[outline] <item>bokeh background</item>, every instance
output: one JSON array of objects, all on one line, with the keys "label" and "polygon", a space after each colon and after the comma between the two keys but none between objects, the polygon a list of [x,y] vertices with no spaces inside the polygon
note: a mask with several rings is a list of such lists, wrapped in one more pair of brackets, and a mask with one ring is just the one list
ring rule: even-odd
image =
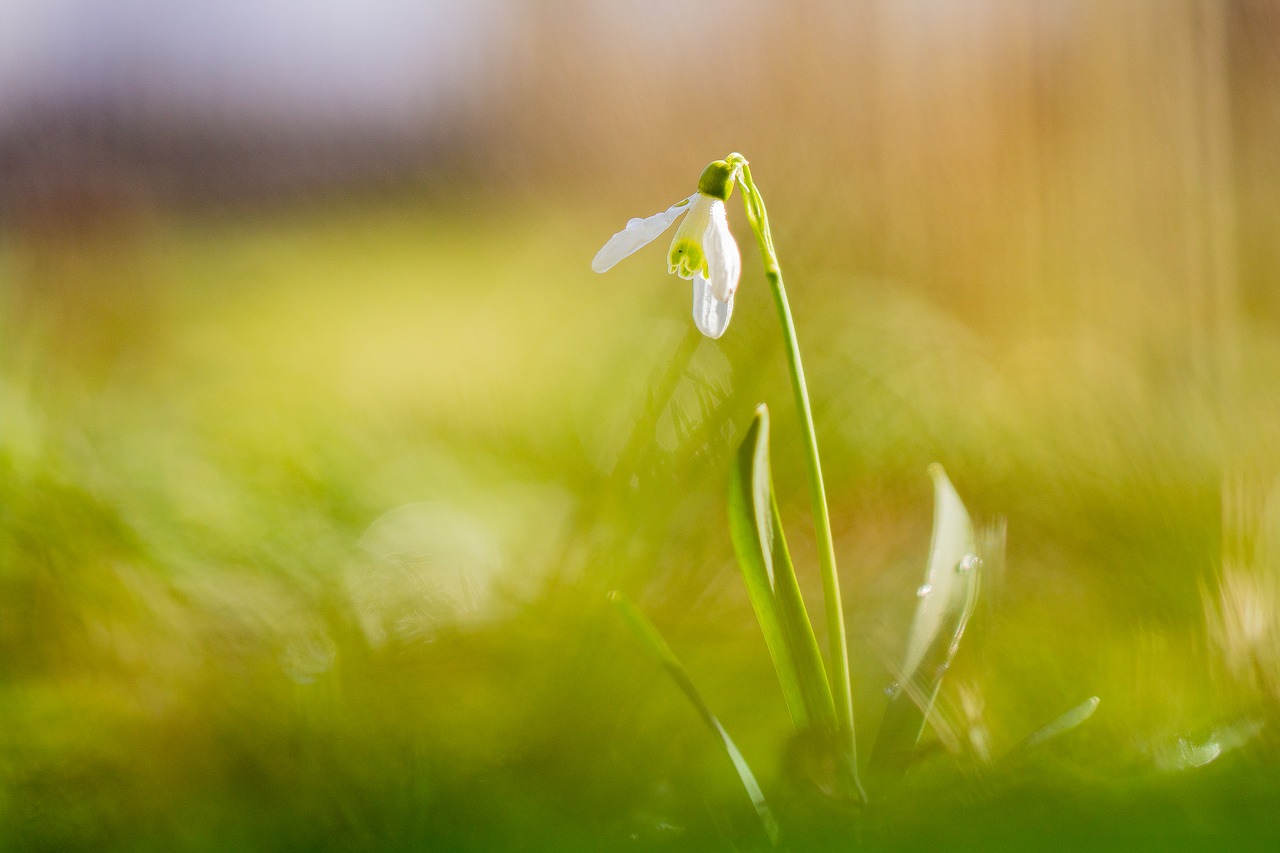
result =
[{"label": "bokeh background", "polygon": [[[754,849],[763,841],[729,763],[688,704],[605,602],[622,588],[656,621],[760,777],[795,847],[1219,849],[1275,836],[1280,715],[1280,4],[1271,0],[867,0],[849,3],[657,2],[1,0],[0,5],[0,836],[6,849],[235,850]],[[687,195],[706,162],[736,150],[748,156],[769,208],[814,397],[850,630],[860,743],[872,742],[923,574],[932,516],[927,464],[941,461],[985,533],[983,600],[939,701],[945,732],[904,783],[855,820],[808,782],[730,547],[724,504],[729,460],[759,401],[774,411],[774,479],[810,607],[819,593],[803,466],[775,317],[736,197],[729,212],[745,256],[733,326],[718,343],[690,337],[688,285],[665,275],[663,247],[650,247],[601,277],[588,264],[610,233]],[[1091,695],[1100,710],[1029,761],[1005,759],[1028,732]]]}]

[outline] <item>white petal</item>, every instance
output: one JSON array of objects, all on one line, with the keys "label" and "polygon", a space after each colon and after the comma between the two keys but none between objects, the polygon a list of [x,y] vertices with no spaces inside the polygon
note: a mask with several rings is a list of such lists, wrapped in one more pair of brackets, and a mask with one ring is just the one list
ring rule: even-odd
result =
[{"label": "white petal", "polygon": [[631,219],[625,229],[615,234],[599,251],[592,262],[592,269],[599,273],[605,272],[621,260],[656,239],[672,224],[677,217],[688,210],[693,197],[677,203],[667,210],[643,219]]},{"label": "white petal", "polygon": [[693,278],[693,318],[698,329],[707,337],[717,339],[723,335],[729,323],[733,308],[732,294],[727,300],[716,299],[707,278],[696,274]]},{"label": "white petal", "polygon": [[[689,214],[681,224],[674,235],[668,255],[668,271],[690,280],[700,269],[705,260],[704,238],[710,226],[713,206],[719,203],[723,209],[723,204],[699,192],[690,198]],[[690,258],[686,253],[683,245],[687,243],[697,247],[697,252]],[[691,269],[690,261],[695,261],[700,266]]]},{"label": "white petal", "polygon": [[737,288],[741,272],[741,256],[736,243],[728,227],[724,204],[717,200],[711,206],[710,217],[703,243],[708,265],[708,271],[712,292],[717,299],[723,302],[731,299]]}]

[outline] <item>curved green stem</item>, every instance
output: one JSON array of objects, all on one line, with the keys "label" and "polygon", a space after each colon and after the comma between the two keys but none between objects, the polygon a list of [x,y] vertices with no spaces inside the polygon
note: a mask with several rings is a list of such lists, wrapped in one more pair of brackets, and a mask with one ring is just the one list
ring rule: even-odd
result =
[{"label": "curved green stem", "polygon": [[866,801],[857,770],[856,743],[846,635],[830,520],[810,402],[794,325],[762,198],[752,179],[747,161],[738,154],[731,154],[727,162],[738,167],[746,212],[758,241],[782,330],[793,391],[803,433],[823,588],[830,661],[830,679],[838,724],[847,756],[847,762],[854,793]]}]

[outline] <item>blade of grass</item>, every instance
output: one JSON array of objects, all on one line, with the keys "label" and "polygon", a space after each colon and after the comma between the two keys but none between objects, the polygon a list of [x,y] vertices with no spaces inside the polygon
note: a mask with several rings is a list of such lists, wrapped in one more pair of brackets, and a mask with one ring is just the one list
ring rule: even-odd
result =
[{"label": "blade of grass", "polygon": [[1029,752],[1042,744],[1063,734],[1081,725],[1091,717],[1100,703],[1099,697],[1093,696],[1068,710],[1033,732],[1012,748],[1003,758],[1004,763],[1012,763],[1024,758]]},{"label": "blade of grass", "polygon": [[728,733],[706,704],[681,663],[658,630],[636,605],[619,591],[613,591],[608,595],[621,616],[648,651],[655,656],[698,712],[707,726],[717,735],[753,805],[771,844],[777,845],[779,834],[778,824],[751,769]]},{"label": "blade of grass", "polygon": [[940,465],[934,464],[928,469],[935,487],[935,514],[929,560],[924,582],[919,591],[920,600],[910,629],[902,669],[905,678],[913,678],[926,653],[942,630],[944,622],[965,604],[972,579],[977,576],[970,565],[961,570],[962,561],[977,555],[974,530],[966,508]]},{"label": "blade of grass", "polygon": [[883,788],[903,777],[932,708],[943,678],[956,652],[978,597],[980,568],[972,523],[965,507],[940,465],[934,465],[929,468],[935,489],[934,525],[925,582],[917,591],[920,598],[908,636],[903,664],[898,673],[898,686],[891,695],[872,751],[871,770],[875,782]]},{"label": "blade of grass", "polygon": [[801,732],[813,726],[835,727],[836,718],[831,690],[785,540],[772,484],[769,456],[769,422],[767,406],[759,406],[737,453],[731,473],[728,504],[731,536],[738,562],[754,609],[771,656],[786,703],[796,729]]}]

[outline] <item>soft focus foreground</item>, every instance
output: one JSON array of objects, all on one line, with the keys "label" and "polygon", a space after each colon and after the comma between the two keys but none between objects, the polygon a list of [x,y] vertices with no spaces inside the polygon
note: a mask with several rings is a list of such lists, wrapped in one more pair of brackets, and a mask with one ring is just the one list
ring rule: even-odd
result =
[{"label": "soft focus foreground", "polygon": [[[260,118],[271,146],[206,150],[234,127],[77,104],[68,124],[8,109],[0,294],[0,834],[11,849],[752,849],[763,841],[731,767],[694,712],[608,608],[606,592],[622,588],[656,621],[760,778],[793,847],[857,840],[873,848],[1206,847],[1273,838],[1280,773],[1280,316],[1277,7],[1267,3],[991,3],[961,15],[936,2],[814,7],[779,20],[752,5],[704,55],[606,5],[549,4],[538,14],[486,3],[508,49],[461,102],[366,144],[332,132],[361,172]],[[688,295],[652,246],[600,279],[589,258],[628,216],[659,210],[687,193],[703,164],[736,148],[746,153],[768,198],[814,397],[846,605],[860,743],[886,701],[924,567],[931,516],[928,463],[943,462],[994,552],[976,614],[941,696],[936,749],[858,821],[826,796],[831,774],[795,739],[732,554],[724,505],[730,458],[761,399],[773,410],[775,482],[801,581],[815,610],[818,583],[803,471],[778,334],[756,256],[747,251],[732,327],[720,342],[700,342],[685,372],[667,375],[688,344]],[[1010,752],[1035,728],[1094,694],[1101,704],[1086,724],[1035,751]],[[241,179],[294,147],[323,166],[278,184]],[[720,22],[709,3],[684,38]]]}]

